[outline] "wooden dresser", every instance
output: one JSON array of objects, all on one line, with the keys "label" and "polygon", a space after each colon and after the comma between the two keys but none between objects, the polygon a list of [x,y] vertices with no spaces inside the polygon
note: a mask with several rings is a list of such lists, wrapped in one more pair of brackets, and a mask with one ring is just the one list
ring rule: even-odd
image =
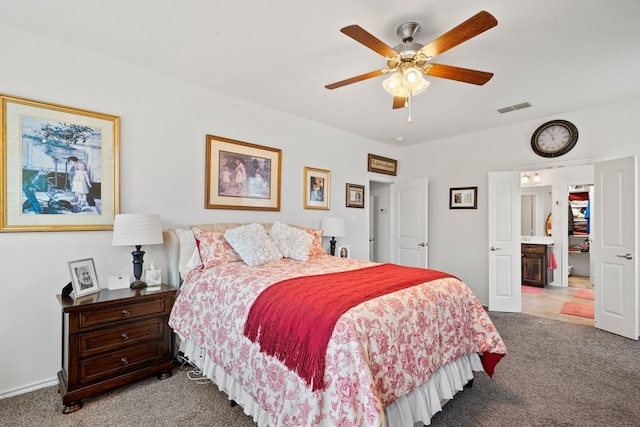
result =
[{"label": "wooden dresser", "polygon": [[171,345],[171,331],[168,320],[176,291],[170,286],[162,285],[159,290],[142,289],[134,290],[129,289],[111,290],[103,289],[99,292],[75,299],[67,297],[56,296],[62,308],[62,370],[58,373],[59,389],[63,404],[63,414],[74,412],[83,407],[80,400],[158,373],[161,379],[169,377],[174,366]]}]

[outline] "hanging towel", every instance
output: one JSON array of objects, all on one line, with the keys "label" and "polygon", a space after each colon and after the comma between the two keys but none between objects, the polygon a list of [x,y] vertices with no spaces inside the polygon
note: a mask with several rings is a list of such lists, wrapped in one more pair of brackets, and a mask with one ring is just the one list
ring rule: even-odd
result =
[{"label": "hanging towel", "polygon": [[550,253],[549,260],[549,268],[554,270],[558,268],[558,267],[554,252],[553,251]]}]

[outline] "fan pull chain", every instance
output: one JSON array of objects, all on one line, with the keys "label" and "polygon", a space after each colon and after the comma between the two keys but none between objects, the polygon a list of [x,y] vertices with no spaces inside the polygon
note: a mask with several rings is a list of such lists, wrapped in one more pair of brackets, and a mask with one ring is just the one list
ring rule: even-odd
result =
[{"label": "fan pull chain", "polygon": [[412,122],[411,111],[411,97],[410,94],[407,98],[407,105],[409,110],[408,123],[410,123]]}]

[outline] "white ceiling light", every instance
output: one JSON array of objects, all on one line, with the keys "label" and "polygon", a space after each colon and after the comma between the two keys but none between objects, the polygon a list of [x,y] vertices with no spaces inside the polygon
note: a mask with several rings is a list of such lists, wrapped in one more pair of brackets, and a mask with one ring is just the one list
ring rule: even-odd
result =
[{"label": "white ceiling light", "polygon": [[424,79],[422,71],[412,66],[409,66],[405,68],[400,68],[390,77],[383,81],[383,88],[389,93],[394,96],[407,98],[410,96],[414,96],[424,91],[429,86],[430,82]]}]

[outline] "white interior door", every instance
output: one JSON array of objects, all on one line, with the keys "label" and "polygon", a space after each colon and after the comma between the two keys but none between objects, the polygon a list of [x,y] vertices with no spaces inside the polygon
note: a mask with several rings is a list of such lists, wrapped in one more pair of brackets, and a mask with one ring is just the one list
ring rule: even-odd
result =
[{"label": "white interior door", "polygon": [[395,262],[400,265],[428,268],[428,178],[421,178],[397,184],[397,215],[396,232],[397,238],[395,258]]},{"label": "white interior door", "polygon": [[489,311],[521,312],[521,248],[520,223],[521,219],[520,172],[490,172],[489,176],[488,213],[489,223],[488,227],[489,233]]},{"label": "white interior door", "polygon": [[595,277],[594,284],[595,297],[594,306],[595,327],[636,340],[638,339],[638,268],[637,255],[638,251],[637,234],[638,218],[637,195],[637,161],[634,156],[620,159],[600,162],[595,165],[594,208],[591,213],[593,243],[590,248]]}]

